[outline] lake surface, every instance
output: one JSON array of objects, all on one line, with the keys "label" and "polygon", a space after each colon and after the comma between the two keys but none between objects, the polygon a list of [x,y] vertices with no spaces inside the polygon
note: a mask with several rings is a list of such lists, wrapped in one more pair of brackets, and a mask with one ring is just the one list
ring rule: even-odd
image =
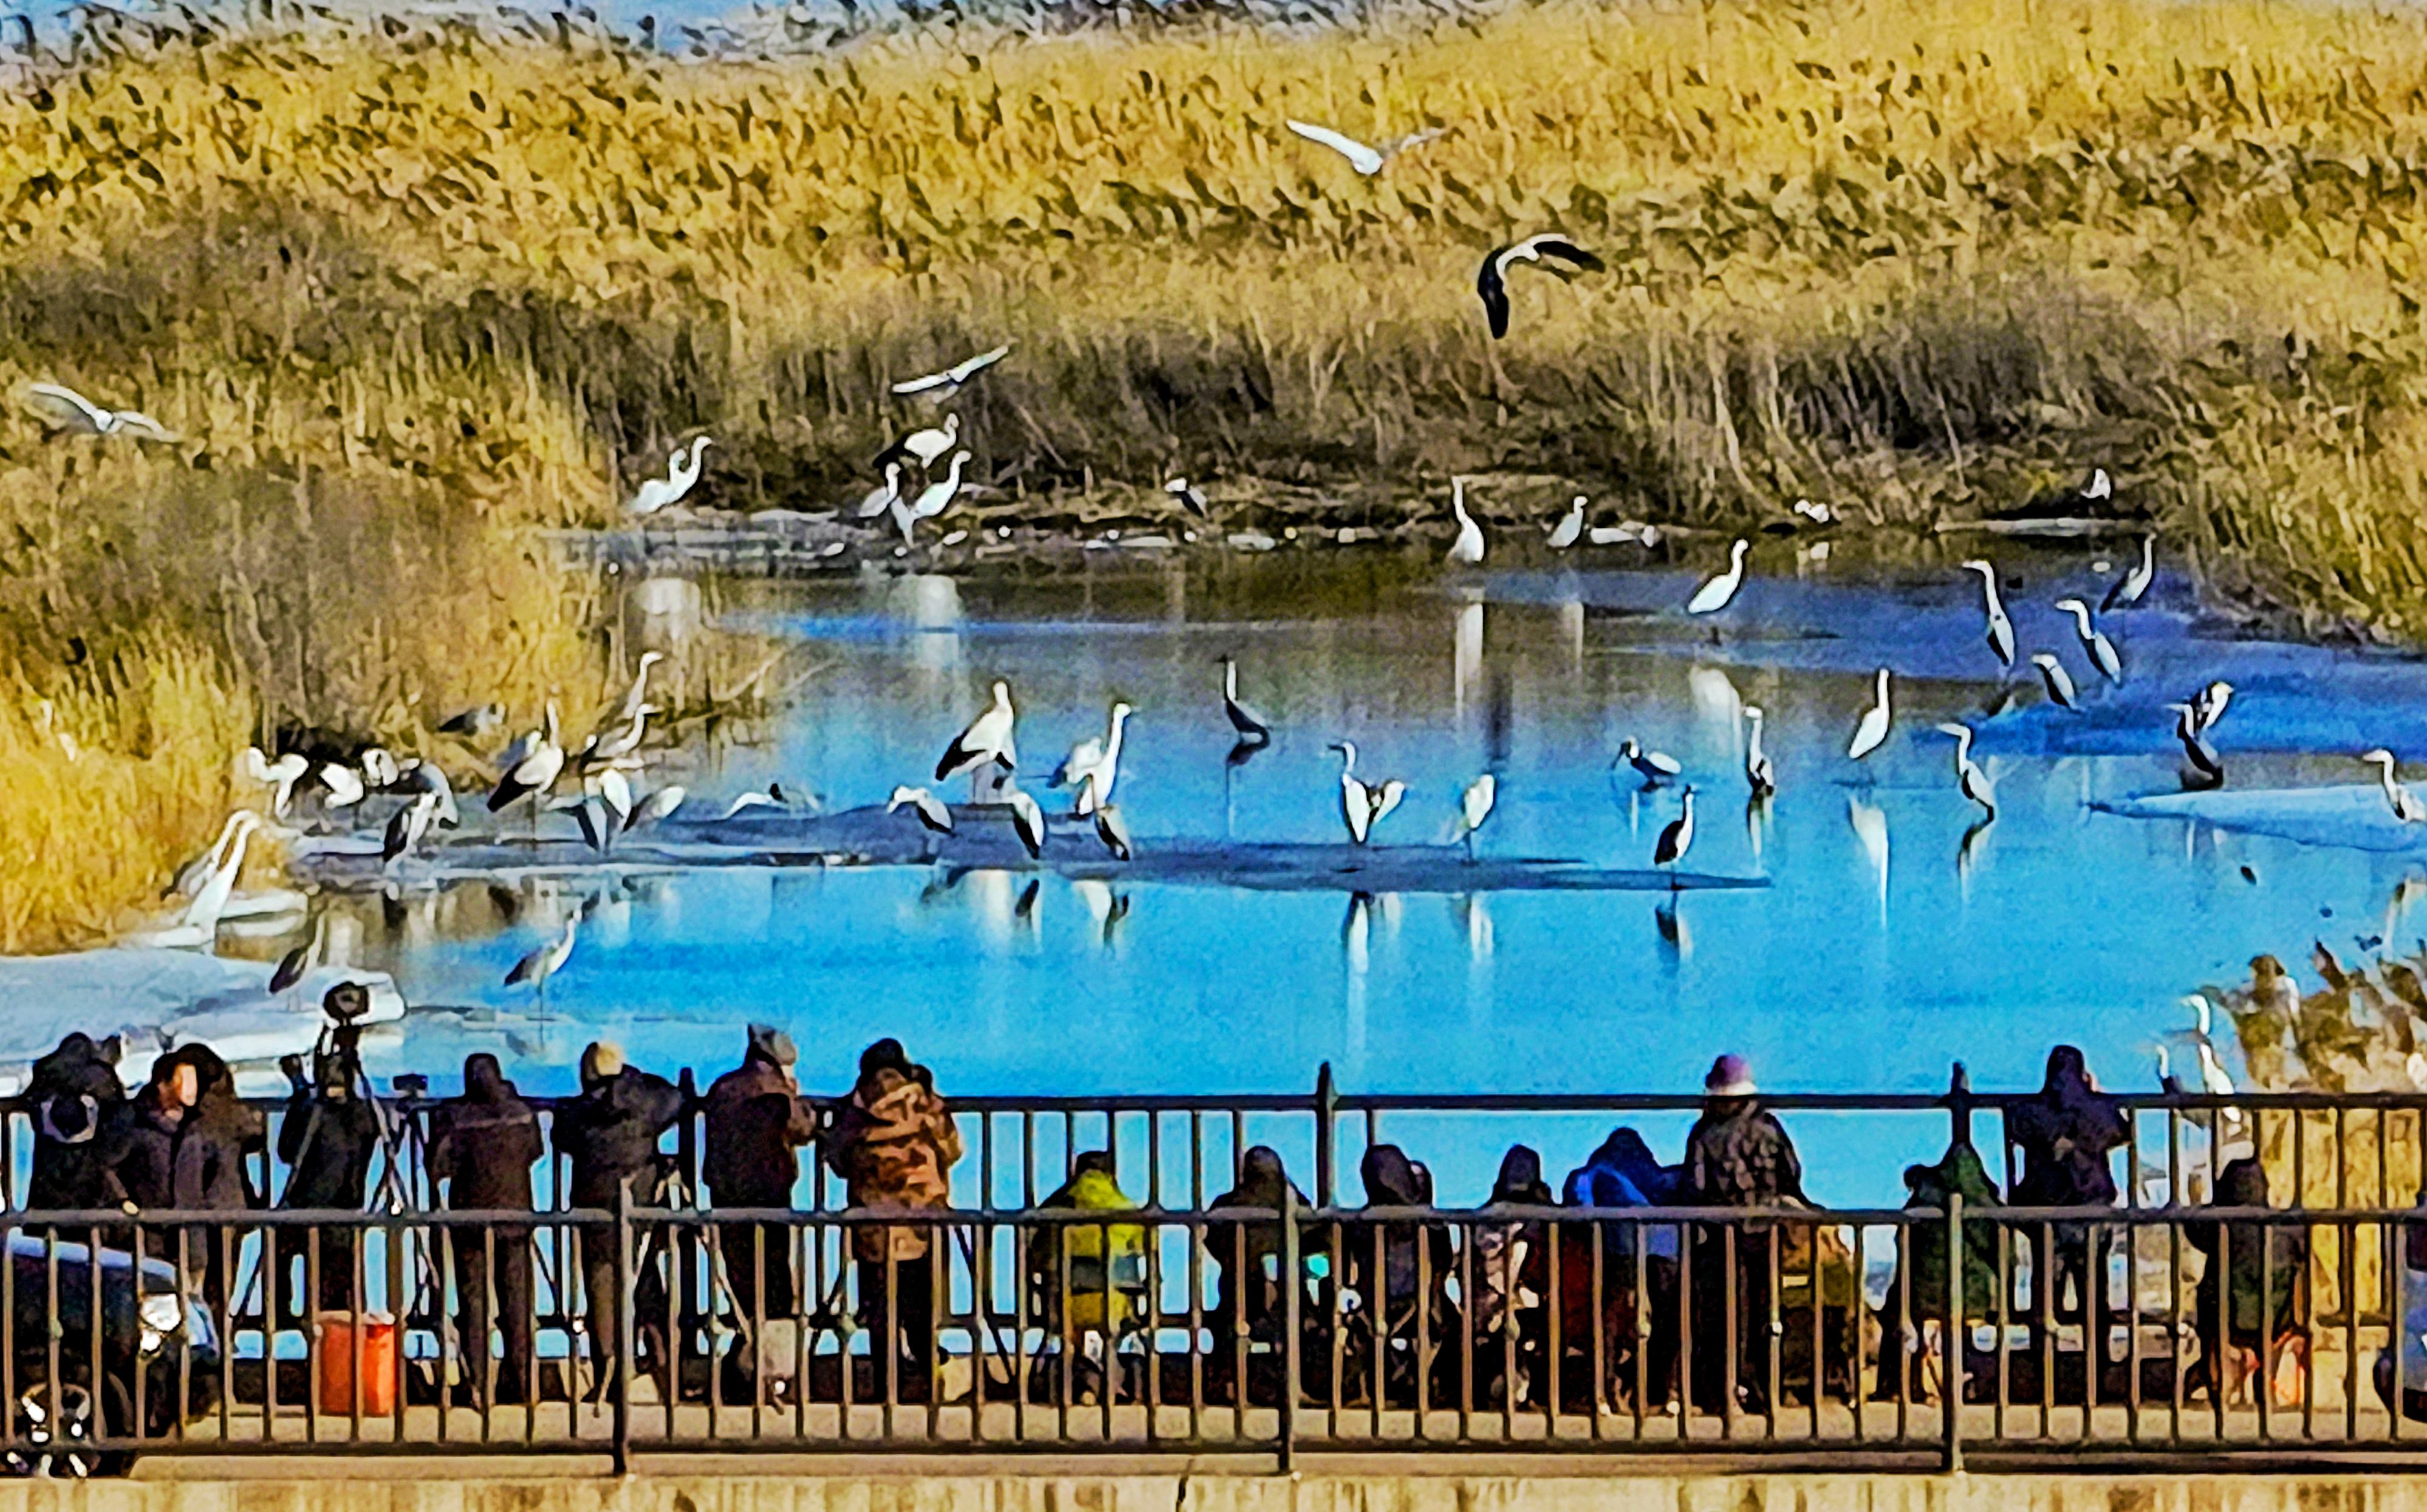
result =
[{"label": "lake surface", "polygon": [[[712,1076],[737,1061],[748,1021],[781,1024],[801,1046],[804,1086],[841,1092],[870,1039],[900,1036],[948,1093],[1295,1092],[1328,1061],[1349,1091],[1693,1091],[1718,1051],[1745,1054],[1767,1088],[1941,1092],[1959,1060],[1980,1089],[2035,1087],[2050,1044],[2077,1043],[2107,1085],[2155,1088],[2151,1046],[2189,1025],[2183,993],[2242,980],[2260,951],[2300,964],[2316,937],[2352,957],[2363,934],[2415,950],[2418,928],[2387,912],[2412,855],[2097,812],[2091,804],[2178,788],[2167,701],[2223,675],[2240,690],[2218,735],[2238,789],[2370,782],[2354,753],[2383,741],[2427,756],[2427,683],[2415,664],[2201,638],[2177,582],[2109,624],[2129,665],[2124,689],[2101,691],[2054,598],[2100,591],[2087,549],[2008,559],[2004,575],[2024,647],[2060,652],[2093,707],[2066,715],[2029,691],[1991,718],[1999,671],[1982,641],[1978,579],[1949,561],[1836,570],[1765,545],[1751,583],[1714,626],[1677,613],[1699,574],[1621,570],[1632,556],[1446,578],[1352,554],[1104,566],[1036,581],[874,577],[839,584],[730,586],[724,622],[803,642],[817,670],[768,740],[680,778],[720,799],[777,778],[837,807],[881,802],[896,782],[920,782],[999,676],[1013,686],[1031,790],[1117,696],[1136,705],[1116,796],[1142,849],[1167,836],[1329,841],[1340,836],[1337,739],[1358,743],[1360,774],[1406,779],[1409,798],[1376,834],[1397,844],[1442,839],[1464,783],[1489,767],[1501,776],[1483,852],[1643,868],[1680,801],[1609,767],[1623,737],[1675,756],[1701,789],[1693,870],[1769,879],[1767,889],[1686,894],[1665,931],[1655,892],[1377,898],[1085,883],[979,871],[948,887],[931,868],[720,870],[641,881],[599,909],[540,1017],[502,976],[581,896],[556,886],[503,909],[477,886],[414,906],[400,929],[366,924],[360,959],[394,970],[411,1000],[501,1012],[417,1016],[374,1054],[374,1069],[424,1068],[445,1089],[466,1049],[498,1049],[528,1091],[567,1091],[583,1044],[611,1034],[641,1065]],[[1898,1202],[1900,1166],[1944,1146],[1945,1120],[1802,1116],[1793,1119],[1815,1197],[1841,1204]],[[1556,1176],[1580,1161],[1606,1125],[1496,1119],[1392,1130],[1436,1170],[1444,1202],[1480,1201],[1507,1138],[1531,1137]],[[2001,804],[1993,826],[1956,790],[1944,719],[1976,723]],[[1217,662],[1240,658],[1244,697],[1276,722],[1275,744],[1233,768]],[[1898,668],[1896,733],[1860,768],[1843,754],[1880,663]],[[1747,814],[1741,705],[1760,706],[1782,788],[1765,816]],[[1664,1159],[1680,1155],[1683,1119],[1638,1119]]]}]

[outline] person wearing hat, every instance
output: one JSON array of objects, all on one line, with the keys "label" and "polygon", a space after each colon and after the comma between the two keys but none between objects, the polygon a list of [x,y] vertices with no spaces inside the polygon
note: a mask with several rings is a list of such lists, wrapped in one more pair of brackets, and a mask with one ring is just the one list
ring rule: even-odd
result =
[{"label": "person wearing hat", "polygon": [[[845,1179],[852,1208],[926,1214],[950,1206],[949,1171],[964,1151],[959,1133],[927,1070],[911,1063],[900,1042],[887,1038],[871,1046],[861,1058],[859,1078],[828,1139],[824,1155],[832,1169]],[[863,1319],[872,1330],[897,1330],[894,1369],[879,1387],[891,1386],[903,1400],[925,1395],[933,1345],[936,1254],[930,1227],[910,1224],[896,1226],[855,1225],[852,1237]]]},{"label": "person wearing hat", "polygon": [[[715,1081],[704,1099],[706,1130],[702,1174],[712,1206],[790,1209],[799,1176],[798,1150],[817,1139],[819,1124],[815,1107],[799,1095],[793,1068],[798,1055],[790,1037],[769,1025],[751,1025],[742,1065]],[[794,1232],[787,1223],[721,1224],[717,1230],[725,1278],[742,1328],[755,1339],[762,1322],[794,1318],[800,1310],[794,1266]],[[756,1368],[739,1348],[727,1357],[728,1400],[756,1400]]]},{"label": "person wearing hat", "polygon": [[[1749,1219],[1723,1225],[1699,1225],[1694,1234],[1691,1376],[1693,1401],[1707,1412],[1735,1408],[1766,1414],[1776,1398],[1775,1382],[1768,1379],[1772,1341],[1782,1329],[1771,1287],[1772,1251],[1778,1237],[1773,1220]],[[1784,1129],[1755,1100],[1757,1088],[1744,1058],[1723,1053],[1706,1075],[1704,1111],[1689,1135],[1680,1179],[1681,1199],[1688,1206],[1748,1209],[1804,1206],[1800,1162]],[[1729,1253],[1734,1249],[1735,1338],[1730,1340]]]},{"label": "person wearing hat", "polygon": [[[683,1094],[666,1079],[626,1065],[620,1046],[602,1040],[586,1048],[579,1064],[580,1094],[557,1109],[551,1130],[556,1150],[571,1163],[569,1196],[575,1208],[613,1211],[627,1180],[636,1206],[659,1206],[667,1162],[660,1148],[663,1136],[683,1115]],[[616,1287],[616,1247],[611,1231],[584,1230],[578,1235],[595,1395],[604,1401],[618,1380],[621,1309]],[[643,1229],[634,1235],[639,1320],[643,1333],[663,1321],[662,1286],[652,1287],[650,1243],[657,1236]],[[644,1300],[654,1289],[660,1302],[653,1309]]]},{"label": "person wearing hat", "polygon": [[95,1210],[119,1207],[126,1198],[107,1158],[109,1145],[102,1133],[117,1117],[126,1097],[112,1056],[84,1033],[73,1032],[51,1052],[34,1062],[25,1094],[32,1107],[34,1144],[28,1204],[35,1211]]}]

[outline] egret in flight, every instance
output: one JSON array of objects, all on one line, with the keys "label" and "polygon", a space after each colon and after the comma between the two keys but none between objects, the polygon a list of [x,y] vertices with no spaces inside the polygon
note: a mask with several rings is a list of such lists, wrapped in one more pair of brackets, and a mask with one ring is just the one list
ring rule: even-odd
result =
[{"label": "egret in flight", "polygon": [[1284,123],[1293,134],[1340,154],[1361,177],[1376,175],[1395,155],[1437,138],[1444,133],[1440,129],[1425,129],[1385,140],[1373,147],[1325,126],[1286,118]]},{"label": "egret in flight", "polygon": [[55,383],[38,382],[28,385],[25,400],[47,419],[67,431],[106,437],[123,433],[140,440],[172,443],[180,438],[147,415],[134,411],[112,411],[100,407],[72,389]]},{"label": "egret in flight", "polygon": [[691,443],[688,448],[677,447],[671,454],[669,475],[663,479],[652,478],[643,482],[627,506],[627,512],[636,516],[647,516],[681,500],[692,491],[701,476],[705,449],[713,443],[710,437],[701,436]]},{"label": "egret in flight", "polygon": [[1749,541],[1740,538],[1732,545],[1730,566],[1702,584],[1686,603],[1686,613],[1703,615],[1718,612],[1727,607],[1741,587],[1746,558],[1749,551]]},{"label": "egret in flight", "polygon": [[898,396],[924,395],[933,402],[942,402],[976,377],[1008,355],[1012,350],[1011,344],[1005,343],[968,358],[943,370],[892,384],[891,392]]}]

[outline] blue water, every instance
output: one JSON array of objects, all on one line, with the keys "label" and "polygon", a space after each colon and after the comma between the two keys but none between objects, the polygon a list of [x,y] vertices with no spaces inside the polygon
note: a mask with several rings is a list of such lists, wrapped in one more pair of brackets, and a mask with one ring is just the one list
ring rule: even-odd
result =
[{"label": "blue water", "polygon": [[[1711,633],[1675,613],[1691,576],[1539,571],[1417,582],[1359,565],[1227,564],[1214,576],[1111,565],[1076,581],[1014,584],[913,578],[750,591],[731,623],[798,641],[818,669],[768,740],[679,779],[718,796],[780,779],[845,807],[922,779],[998,676],[1013,684],[1032,788],[1117,695],[1137,706],[1116,796],[1142,848],[1168,835],[1326,840],[1339,836],[1336,739],[1357,741],[1363,773],[1410,784],[1383,840],[1440,839],[1463,785],[1490,763],[1502,776],[1483,851],[1641,868],[1679,799],[1612,775],[1609,756],[1625,735],[1677,756],[1702,789],[1692,869],[1770,879],[1767,890],[1686,894],[1672,942],[1655,923],[1655,893],[1543,893],[1385,899],[1044,882],[1023,913],[1024,874],[975,873],[947,891],[927,869],[715,870],[651,880],[602,910],[549,994],[550,1023],[499,982],[574,898],[541,898],[502,929],[473,888],[372,950],[415,1001],[508,1008],[504,1024],[418,1018],[381,1058],[441,1073],[466,1049],[503,1049],[528,1090],[562,1090],[588,1038],[611,1033],[641,1065],[713,1073],[737,1060],[747,1021],[784,1025],[801,1045],[804,1085],[840,1092],[869,1039],[899,1035],[949,1094],[1303,1091],[1327,1060],[1346,1090],[1415,1092],[1693,1091],[1717,1052],[1743,1053],[1767,1088],[1939,1092],[1960,1060],[1979,1088],[2034,1087],[2050,1044],[2078,1043],[2107,1085],[2155,1088],[2151,1046],[2188,1026],[2184,992],[2241,980],[2257,951],[2302,963],[2313,936],[2353,957],[2361,933],[2415,950],[2419,929],[2386,913],[2403,857],[2091,810],[2090,802],[2176,787],[2170,718],[2156,707],[2230,667],[2241,690],[2219,735],[2239,789],[2370,781],[2354,750],[2427,727],[2418,667],[2200,638],[2170,582],[2168,604],[2116,620],[2132,680],[2102,695],[2052,598],[2092,584],[2086,562],[2032,558],[2012,568],[2024,647],[2059,650],[2099,708],[2071,716],[2028,697],[1985,719],[1998,669],[1979,639],[1977,578],[1936,564],[1867,579],[1758,579]],[[1844,1205],[1900,1201],[1899,1168],[1944,1146],[1944,1118],[1795,1117],[1813,1196]],[[1479,1201],[1507,1138],[1532,1137],[1556,1177],[1589,1150],[1607,1120],[1386,1124],[1434,1167],[1444,1201]],[[1979,723],[2001,813],[1965,844],[1979,812],[1956,790],[1941,719]],[[1244,695],[1280,727],[1275,746],[1230,771],[1216,658],[1240,657]],[[1761,706],[1782,788],[1756,836],[1740,767],[1740,703]],[[1880,661],[1898,667],[1897,733],[1861,770],[1842,754]],[[1665,1158],[1679,1154],[1683,1119],[1642,1120]]]}]

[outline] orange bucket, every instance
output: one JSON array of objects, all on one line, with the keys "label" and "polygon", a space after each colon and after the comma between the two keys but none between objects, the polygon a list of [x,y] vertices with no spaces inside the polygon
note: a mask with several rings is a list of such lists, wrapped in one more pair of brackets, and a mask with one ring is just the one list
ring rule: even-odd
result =
[{"label": "orange bucket", "polygon": [[[316,1317],[319,1373],[319,1411],[330,1416],[350,1416],[355,1410],[356,1317],[350,1312],[323,1312]],[[384,1314],[370,1313],[361,1316],[361,1411],[366,1416],[390,1416],[395,1409],[396,1328],[393,1320]]]}]

